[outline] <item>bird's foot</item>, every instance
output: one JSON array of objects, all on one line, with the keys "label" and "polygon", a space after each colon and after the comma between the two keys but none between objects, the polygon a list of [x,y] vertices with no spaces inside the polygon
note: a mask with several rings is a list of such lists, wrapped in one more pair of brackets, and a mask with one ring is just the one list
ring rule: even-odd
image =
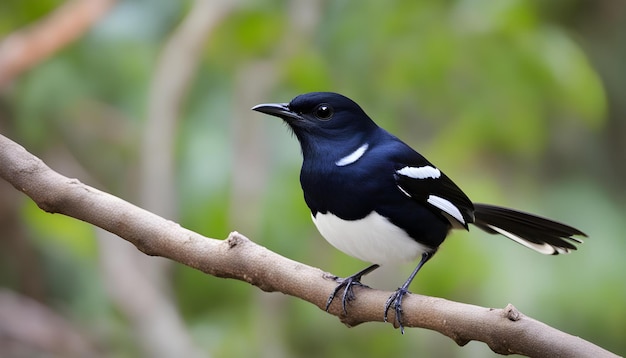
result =
[{"label": "bird's foot", "polygon": [[342,305],[343,313],[347,315],[347,303],[355,299],[355,295],[353,291],[353,286],[358,286],[362,287],[369,288],[369,287],[361,283],[360,281],[363,276],[369,273],[379,267],[378,265],[373,265],[351,276],[345,278],[333,277],[338,284],[330,295],[329,295],[325,309],[327,311],[338,292],[343,289],[342,300]]},{"label": "bird's foot", "polygon": [[397,289],[396,292],[390,296],[386,302],[385,306],[384,317],[384,321],[387,322],[388,313],[389,309],[393,306],[395,313],[395,319],[400,329],[402,334],[404,334],[404,328],[402,324],[402,310],[401,303],[402,305],[402,300],[405,294],[409,293],[408,288],[402,287]]},{"label": "bird's foot", "polygon": [[327,301],[325,310],[328,311],[330,305],[339,291],[343,288],[342,301],[342,307],[344,314],[347,314],[347,308],[346,310],[347,303],[355,299],[355,295],[353,291],[353,286],[368,287],[360,282],[360,277],[357,278],[353,276],[343,278],[335,278],[338,284],[334,290],[330,295]]}]

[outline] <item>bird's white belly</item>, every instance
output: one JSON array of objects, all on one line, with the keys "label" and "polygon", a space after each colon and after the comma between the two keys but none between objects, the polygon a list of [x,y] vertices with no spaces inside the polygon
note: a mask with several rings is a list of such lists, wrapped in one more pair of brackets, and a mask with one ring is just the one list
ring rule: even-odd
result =
[{"label": "bird's white belly", "polygon": [[425,246],[420,244],[413,239],[403,230],[395,226],[386,218],[373,211],[363,219],[352,221],[344,220],[330,213],[323,214],[318,212],[316,216],[312,218],[318,230],[325,239],[336,248],[349,255],[365,261],[377,264],[387,264],[410,261],[414,260],[426,251],[431,251]]}]

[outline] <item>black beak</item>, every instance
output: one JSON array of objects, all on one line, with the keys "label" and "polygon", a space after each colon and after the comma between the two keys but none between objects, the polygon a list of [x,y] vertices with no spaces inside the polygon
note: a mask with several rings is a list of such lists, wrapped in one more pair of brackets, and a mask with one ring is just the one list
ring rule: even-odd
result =
[{"label": "black beak", "polygon": [[274,104],[260,104],[253,107],[252,110],[260,112],[266,114],[282,118],[282,119],[286,120],[290,119],[295,120],[302,120],[303,118],[302,116],[292,111],[289,107],[289,103],[276,103]]}]

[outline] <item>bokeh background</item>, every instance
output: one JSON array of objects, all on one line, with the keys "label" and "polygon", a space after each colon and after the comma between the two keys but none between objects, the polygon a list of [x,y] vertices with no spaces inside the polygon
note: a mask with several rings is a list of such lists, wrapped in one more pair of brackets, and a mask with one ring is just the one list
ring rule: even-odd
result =
[{"label": "bokeh background", "polygon": [[[232,229],[283,255],[345,277],[366,265],[331,248],[313,228],[298,183],[300,152],[297,142],[280,121],[248,110],[262,102],[286,102],[299,93],[324,89],[345,94],[360,103],[372,118],[435,162],[475,200],[509,206],[555,218],[581,228],[591,236],[577,253],[546,258],[507,240],[477,231],[454,233],[414,282],[411,291],[488,307],[502,307],[511,302],[525,314],[622,355],[626,353],[626,118],[626,2],[606,0],[309,1],[32,0],[2,0],[0,7],[0,131],[46,161],[55,170],[133,202],[207,236],[224,239]],[[242,282],[215,278],[165,260],[143,256],[128,243],[76,220],[42,212],[28,198],[0,181],[0,356],[215,357],[425,356],[483,357],[496,355],[480,342],[461,347],[436,332],[409,328],[404,336],[387,324],[367,323],[350,329],[312,305],[284,295],[265,293]],[[394,289],[405,280],[414,264],[374,272],[365,282],[380,289]]]}]

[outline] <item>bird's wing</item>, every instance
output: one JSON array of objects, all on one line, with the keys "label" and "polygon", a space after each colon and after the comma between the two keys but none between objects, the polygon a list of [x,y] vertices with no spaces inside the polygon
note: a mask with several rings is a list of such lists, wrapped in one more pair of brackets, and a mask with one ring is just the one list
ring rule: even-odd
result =
[{"label": "bird's wing", "polygon": [[398,189],[402,191],[405,195],[415,200],[448,219],[454,227],[459,227],[468,228],[468,224],[474,222],[474,207],[471,201],[456,184],[437,168],[416,152],[413,152],[412,160],[402,161],[398,162],[394,175]]}]

